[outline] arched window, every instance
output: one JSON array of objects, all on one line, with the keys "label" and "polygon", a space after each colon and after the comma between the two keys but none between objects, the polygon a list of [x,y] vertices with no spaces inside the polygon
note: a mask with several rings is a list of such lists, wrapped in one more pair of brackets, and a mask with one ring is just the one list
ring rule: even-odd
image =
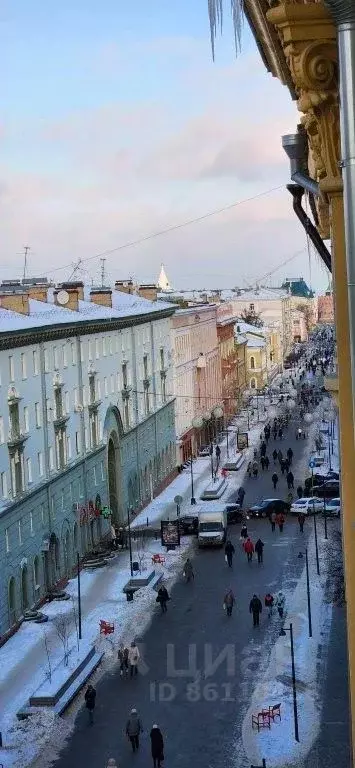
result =
[{"label": "arched window", "polygon": [[253,389],[257,388],[256,387],[256,379],[254,378],[252,378],[250,382],[250,387]]},{"label": "arched window", "polygon": [[15,578],[11,577],[8,584],[8,597],[9,619],[9,625],[11,628],[16,621],[16,585]]},{"label": "arched window", "polygon": [[255,359],[253,355],[250,359],[250,367],[251,369],[255,369]]},{"label": "arched window", "polygon": [[74,523],[73,534],[73,547],[75,558],[76,560],[76,554],[79,550],[78,528],[78,526],[77,522]]},{"label": "arched window", "polygon": [[39,600],[41,592],[40,575],[40,570],[39,557],[35,555],[33,563],[33,587],[34,601],[36,602]]},{"label": "arched window", "polygon": [[29,605],[28,582],[28,570],[26,565],[23,565],[21,572],[21,602],[22,612],[24,612],[28,609]]}]

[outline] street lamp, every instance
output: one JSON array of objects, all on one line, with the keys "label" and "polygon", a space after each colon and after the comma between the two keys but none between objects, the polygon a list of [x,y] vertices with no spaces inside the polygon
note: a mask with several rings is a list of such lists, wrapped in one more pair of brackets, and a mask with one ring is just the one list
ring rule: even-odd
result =
[{"label": "street lamp", "polygon": [[[221,406],[217,406],[213,409],[212,413],[213,417],[214,417],[215,421],[222,418],[224,414],[223,408]],[[216,437],[218,441],[218,436],[217,427],[216,425]]]},{"label": "street lamp", "polygon": [[[312,638],[312,618],[311,611],[310,588],[309,569],[308,554],[308,550],[306,547],[305,551],[306,559],[306,572],[307,594],[307,599],[308,615],[309,633],[309,637]],[[300,551],[298,557],[300,560],[303,556],[302,551]]]},{"label": "street lamp", "polygon": [[[191,451],[190,463],[191,477],[191,502],[190,500],[191,505],[195,505],[196,504],[196,500],[194,496],[194,487],[193,464],[193,458],[192,449]],[[200,429],[203,425],[203,421],[202,417],[198,416],[192,419],[192,426],[196,429]]]},{"label": "street lamp", "polygon": [[317,573],[318,577],[320,574],[319,555],[318,548],[318,544],[317,527],[315,509],[315,502],[313,492],[314,483],[314,479],[313,466],[311,468],[311,484],[313,511],[314,534],[315,542],[316,559]]},{"label": "street lamp", "polygon": [[130,520],[130,516],[132,507],[129,506],[127,509],[127,513],[128,531],[129,549],[130,565],[131,579],[133,576],[133,567],[132,548],[131,535]]},{"label": "street lamp", "polygon": [[295,671],[294,642],[293,639],[293,626],[291,622],[289,627],[285,627],[280,630],[280,636],[286,636],[286,631],[290,631],[291,649],[292,678],[293,699],[294,721],[294,727],[295,739],[298,743],[299,741],[298,714],[297,701],[296,678]]}]

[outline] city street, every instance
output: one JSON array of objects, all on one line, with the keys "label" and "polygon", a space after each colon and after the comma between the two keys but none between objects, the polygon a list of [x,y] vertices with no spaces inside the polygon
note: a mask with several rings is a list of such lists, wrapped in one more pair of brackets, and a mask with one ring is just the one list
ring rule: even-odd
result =
[{"label": "city street", "polygon": [[[249,520],[248,529],[254,542],[260,536],[265,544],[263,565],[247,564],[239,539],[240,526],[229,529],[236,553],[232,571],[227,570],[223,550],[194,552],[195,583],[186,584],[179,580],[172,591],[167,615],[161,616],[159,607],[145,636],[138,639],[144,661],[141,674],[135,680],[122,680],[117,670],[105,675],[97,685],[97,702],[94,727],[88,725],[87,711],[83,709],[78,714],[74,732],[59,757],[54,763],[55,768],[84,768],[102,766],[110,756],[115,756],[120,765],[147,766],[151,759],[149,734],[152,724],[156,722],[160,725],[166,742],[166,764],[171,766],[204,765],[218,766],[247,764],[243,754],[235,755],[235,746],[258,674],[266,664],[269,650],[279,634],[280,620],[274,616],[270,621],[263,611],[260,628],[253,629],[249,608],[250,599],[255,591],[262,599],[267,591],[274,593],[282,587],[285,593],[294,588],[305,564],[297,556],[307,537],[312,535],[313,526],[306,522],[304,537],[299,533],[297,520],[288,518],[283,533],[273,532],[267,520]],[[289,438],[275,444],[285,452],[290,445],[294,452],[293,469],[296,487],[304,478],[304,469],[307,465],[309,448],[306,441],[296,441],[292,425]],[[125,734],[127,716],[133,706],[137,707],[145,728],[139,755],[133,755]],[[273,496],[271,478],[273,462],[268,472],[260,473],[257,480],[246,480],[244,486],[246,491],[245,506],[250,505],[261,497]],[[229,587],[233,588],[237,603],[231,618],[227,618],[222,607],[224,594]],[[287,498],[286,480],[281,476],[278,493]],[[226,656],[209,672],[210,663],[224,652]],[[270,458],[275,445],[271,439],[268,450]],[[310,554],[314,557],[313,540],[310,544]]]}]

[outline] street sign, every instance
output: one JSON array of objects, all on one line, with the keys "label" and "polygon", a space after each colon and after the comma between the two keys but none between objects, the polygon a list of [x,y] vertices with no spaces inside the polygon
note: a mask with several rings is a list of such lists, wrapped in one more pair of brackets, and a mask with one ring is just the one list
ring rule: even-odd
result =
[{"label": "street sign", "polygon": [[309,468],[312,469],[316,466],[316,462],[314,460],[310,460],[309,463]]},{"label": "street sign", "polygon": [[183,497],[180,495],[176,495],[174,498],[174,503],[177,505],[181,505],[183,501]]}]

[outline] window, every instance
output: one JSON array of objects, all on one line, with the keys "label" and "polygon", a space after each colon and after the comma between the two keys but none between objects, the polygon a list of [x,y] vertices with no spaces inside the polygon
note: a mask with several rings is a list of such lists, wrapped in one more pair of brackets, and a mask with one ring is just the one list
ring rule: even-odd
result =
[{"label": "window", "polygon": [[83,482],[81,477],[79,480],[79,497],[82,498],[83,498],[84,494],[83,489]]},{"label": "window", "polygon": [[85,358],[85,353],[84,342],[80,342],[80,358],[81,362],[84,362]]},{"label": "window", "polygon": [[73,389],[74,401],[74,407],[77,408],[78,404],[78,389],[76,388]]},{"label": "window", "polygon": [[90,446],[89,443],[89,435],[87,426],[85,426],[84,431],[84,447],[86,451],[88,450]]},{"label": "window", "polygon": [[95,487],[97,484],[96,467],[97,466],[94,466],[93,469],[93,480]]},{"label": "window", "polygon": [[52,410],[50,398],[49,400],[47,397],[46,402],[46,408],[47,422],[49,423],[51,422],[52,414]]},{"label": "window", "polygon": [[44,465],[43,458],[43,454],[42,452],[38,452],[37,456],[38,462],[38,470],[40,478],[42,475],[43,477],[44,471]]},{"label": "window", "polygon": [[44,370],[47,374],[49,371],[49,357],[48,348],[45,348],[44,351]]},{"label": "window", "polygon": [[94,449],[97,447],[98,441],[98,417],[97,413],[92,413],[90,417],[90,430],[91,448]]},{"label": "window", "polygon": [[99,359],[100,355],[100,350],[99,339],[96,339],[95,342],[95,353],[96,359]]},{"label": "window", "polygon": [[81,451],[80,433],[77,431],[75,434],[75,442],[76,454],[79,455]]},{"label": "window", "polygon": [[6,472],[2,472],[0,477],[1,481],[1,494],[2,498],[7,498],[8,494],[7,480],[7,476]]},{"label": "window", "polygon": [[67,366],[67,349],[66,344],[63,344],[62,347],[62,351],[63,367],[66,368]]},{"label": "window", "polygon": [[164,348],[160,348],[160,369],[163,370],[164,370],[165,366],[164,353]]},{"label": "window", "polygon": [[105,462],[101,461],[101,478],[103,482],[105,478],[104,467],[104,463]]},{"label": "window", "polygon": [[119,393],[120,387],[120,376],[118,372],[116,375],[116,382],[117,390]]},{"label": "window", "polygon": [[20,431],[19,408],[18,402],[12,402],[9,406],[9,423],[11,438],[16,440],[20,435],[21,431]]},{"label": "window", "polygon": [[33,353],[33,375],[38,375],[38,354],[37,350],[34,350]]},{"label": "window", "polygon": [[65,410],[66,414],[69,414],[70,412],[70,396],[68,391],[66,391],[65,394]]},{"label": "window", "polygon": [[24,423],[25,433],[28,433],[29,431],[29,410],[28,406],[25,406],[24,409]]},{"label": "window", "polygon": [[146,381],[147,380],[149,376],[148,369],[148,357],[149,356],[145,355],[143,357],[143,377]]},{"label": "window", "polygon": [[58,370],[59,368],[59,360],[58,351],[57,347],[53,347],[53,362],[54,370]]},{"label": "window", "polygon": [[54,497],[52,497],[51,500],[51,515],[53,520],[54,520],[56,516],[55,501]]},{"label": "window", "polygon": [[90,374],[89,377],[89,402],[90,404],[94,404],[96,399],[95,384],[95,378],[94,374]]},{"label": "window", "polygon": [[71,438],[69,435],[67,438],[67,456],[68,460],[71,460],[72,456],[71,439]]},{"label": "window", "polygon": [[14,363],[13,356],[9,356],[9,376],[10,382],[14,382],[15,378],[14,367]]},{"label": "window", "polygon": [[51,445],[49,448],[49,467],[53,472],[54,466],[54,459],[53,448]]},{"label": "window", "polygon": [[87,397],[86,388],[84,385],[82,388],[82,398],[83,402],[82,403],[84,407],[87,405]]},{"label": "window", "polygon": [[27,481],[28,483],[32,483],[32,471],[31,458],[27,458],[26,461],[26,465]]},{"label": "window", "polygon": [[23,490],[24,477],[23,460],[23,455],[16,451],[13,457],[11,457],[10,464],[11,477],[12,491],[14,497],[15,497],[21,494]]},{"label": "window", "polygon": [[45,519],[45,505],[43,502],[41,505],[41,521],[42,525],[44,525]]},{"label": "window", "polygon": [[111,393],[114,394],[115,389],[115,385],[114,376],[112,373],[110,378],[111,384]]},{"label": "window", "polygon": [[101,385],[100,380],[97,380],[97,399],[100,400],[101,398]]},{"label": "window", "polygon": [[20,519],[18,522],[18,532],[19,544],[22,545],[22,522]]},{"label": "window", "polygon": [[102,442],[103,440],[103,422],[99,418],[98,425],[99,441]]},{"label": "window", "polygon": [[92,361],[93,358],[92,353],[92,342],[90,339],[88,342],[88,360],[91,361]]},{"label": "window", "polygon": [[249,310],[253,312],[255,308],[255,306],[252,302],[249,306]]},{"label": "window", "polygon": [[106,398],[108,395],[108,382],[106,377],[104,377],[104,392]]},{"label": "window", "polygon": [[71,359],[72,365],[76,365],[77,359],[76,350],[76,346],[75,342],[71,342]]},{"label": "window", "polygon": [[127,388],[128,384],[127,365],[125,362],[122,366],[122,375],[123,387],[124,389]]},{"label": "window", "polygon": [[250,367],[251,369],[255,369],[255,358],[252,356],[250,359]]},{"label": "window", "polygon": [[32,536],[34,535],[33,518],[33,513],[31,510],[29,514],[30,530],[30,535]]},{"label": "window", "polygon": [[66,438],[65,429],[59,429],[55,437],[56,459],[56,465],[58,470],[63,469],[66,465]]},{"label": "window", "polygon": [[54,395],[55,415],[55,419],[59,419],[62,418],[63,414],[63,403],[62,390],[60,387],[56,387],[54,391]]},{"label": "window", "polygon": [[3,417],[0,417],[0,444],[3,444],[4,442],[4,426]]},{"label": "window", "polygon": [[107,355],[106,338],[107,337],[103,337],[102,340],[102,350],[103,356],[105,356]]},{"label": "window", "polygon": [[6,553],[9,553],[10,551],[10,543],[9,528],[6,528],[5,531],[5,537]]},{"label": "window", "polygon": [[22,379],[26,379],[27,377],[27,366],[26,355],[25,353],[21,353],[21,373]]},{"label": "window", "polygon": [[113,343],[112,338],[113,337],[109,336],[109,352],[111,356],[113,353]]},{"label": "window", "polygon": [[40,404],[37,402],[36,401],[34,405],[35,413],[35,420],[36,428],[42,427],[41,426],[41,411]]}]

